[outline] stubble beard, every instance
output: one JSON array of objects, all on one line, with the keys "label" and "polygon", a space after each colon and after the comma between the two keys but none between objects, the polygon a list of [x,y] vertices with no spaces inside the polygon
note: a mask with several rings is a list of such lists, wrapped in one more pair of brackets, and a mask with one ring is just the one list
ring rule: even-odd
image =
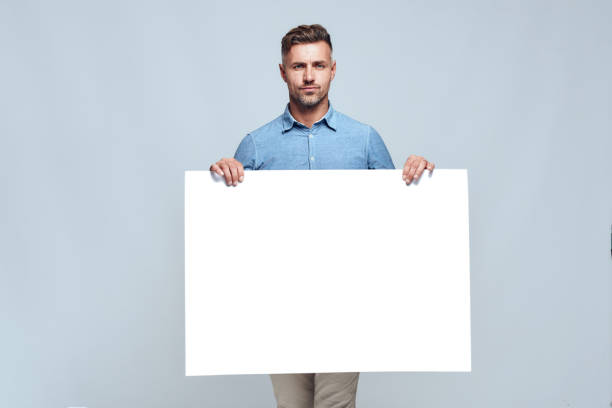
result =
[{"label": "stubble beard", "polygon": [[318,105],[324,98],[326,94],[323,94],[319,92],[311,95],[299,94],[298,93],[297,101],[304,107],[311,108]]}]

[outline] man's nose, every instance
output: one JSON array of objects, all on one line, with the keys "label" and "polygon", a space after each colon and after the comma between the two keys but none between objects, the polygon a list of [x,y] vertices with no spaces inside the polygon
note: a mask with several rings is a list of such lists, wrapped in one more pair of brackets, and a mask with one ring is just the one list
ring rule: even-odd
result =
[{"label": "man's nose", "polygon": [[312,67],[309,65],[307,65],[304,71],[304,82],[308,83],[313,81],[314,80]]}]

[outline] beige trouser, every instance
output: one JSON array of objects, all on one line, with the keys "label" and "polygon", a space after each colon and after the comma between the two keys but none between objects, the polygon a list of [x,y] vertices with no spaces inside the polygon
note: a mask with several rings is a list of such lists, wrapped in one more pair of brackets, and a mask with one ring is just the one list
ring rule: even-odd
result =
[{"label": "beige trouser", "polygon": [[355,402],[359,373],[317,373],[315,374],[274,374],[270,375],[278,408],[355,408]]}]

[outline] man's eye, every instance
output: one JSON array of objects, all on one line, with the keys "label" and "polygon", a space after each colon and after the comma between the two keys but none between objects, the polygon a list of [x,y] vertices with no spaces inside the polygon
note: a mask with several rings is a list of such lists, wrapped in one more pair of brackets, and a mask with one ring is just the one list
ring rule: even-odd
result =
[{"label": "man's eye", "polygon": [[299,65],[295,65],[295,68],[300,68],[304,65],[301,64],[297,64]]},{"label": "man's eye", "polygon": [[317,67],[322,68],[326,67],[325,66],[324,64],[318,64]]}]

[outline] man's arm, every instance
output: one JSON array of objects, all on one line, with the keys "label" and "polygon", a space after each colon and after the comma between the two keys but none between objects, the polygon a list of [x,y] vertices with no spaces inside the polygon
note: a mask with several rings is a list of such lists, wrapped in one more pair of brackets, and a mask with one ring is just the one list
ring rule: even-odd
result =
[{"label": "man's arm", "polygon": [[[381,168],[386,169],[395,169],[394,165],[387,149],[380,135],[371,126],[368,141],[368,169],[375,169]],[[402,179],[408,184],[419,179],[426,168],[431,172],[435,169],[434,163],[429,162],[423,157],[415,155],[410,155],[403,166]]]},{"label": "man's arm", "polygon": [[393,162],[384,142],[381,137],[375,129],[369,126],[369,131],[367,143],[367,161],[368,169],[395,169]]},{"label": "man's arm", "polygon": [[236,151],[233,158],[242,163],[245,170],[253,170],[256,168],[257,154],[256,148],[253,137],[250,133],[243,138]]},{"label": "man's arm", "polygon": [[244,170],[254,170],[257,156],[253,139],[251,135],[247,134],[240,143],[233,158],[223,158],[210,166],[210,171],[215,171],[220,177],[225,177],[227,186],[233,185],[236,186],[239,182],[243,182],[244,178]]}]

